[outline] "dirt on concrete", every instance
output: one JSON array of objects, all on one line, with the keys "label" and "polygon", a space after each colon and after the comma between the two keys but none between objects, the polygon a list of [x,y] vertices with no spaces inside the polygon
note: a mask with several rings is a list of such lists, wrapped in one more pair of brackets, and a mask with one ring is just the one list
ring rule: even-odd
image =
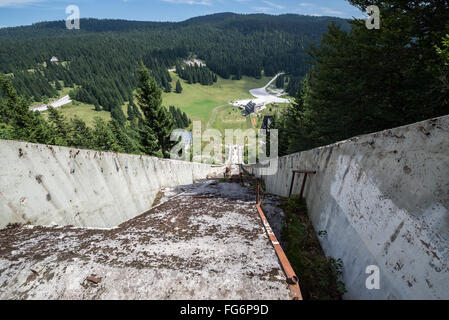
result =
[{"label": "dirt on concrete", "polygon": [[184,186],[176,192],[166,191],[173,196],[168,201],[165,195],[160,196],[160,204],[151,210],[112,229],[96,229],[50,226],[16,226],[0,231],[0,299],[250,299],[291,299],[285,277],[274,250],[266,234],[255,207],[255,193],[237,183],[224,183],[213,179],[192,185]]}]

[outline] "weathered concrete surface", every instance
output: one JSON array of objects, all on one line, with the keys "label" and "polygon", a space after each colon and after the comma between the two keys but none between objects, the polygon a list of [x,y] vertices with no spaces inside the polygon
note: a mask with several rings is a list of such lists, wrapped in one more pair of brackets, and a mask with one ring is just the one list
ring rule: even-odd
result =
[{"label": "weathered concrete surface", "polygon": [[100,152],[34,144],[22,142],[0,140],[0,229],[11,223],[29,223],[37,225],[48,225],[52,224],[97,227],[110,227],[115,226],[150,209],[156,196],[161,188],[188,184],[223,170],[209,165],[159,159],[151,157]]},{"label": "weathered concrete surface", "polygon": [[[198,184],[166,191],[171,197],[177,192],[185,191],[145,213],[110,230],[104,230],[68,227],[23,226],[18,228],[0,231],[0,299],[223,299],[290,299],[290,292],[281,267],[256,210],[254,193],[236,183],[218,183],[214,181],[205,181]],[[90,276],[101,279],[101,283],[95,284],[85,280]]]},{"label": "weathered concrete surface", "polygon": [[[264,177],[268,192],[283,196],[288,196],[293,169],[318,170],[318,174],[309,178],[305,192],[310,217],[317,232],[323,230],[327,231],[327,237],[319,239],[326,254],[335,258],[341,258],[344,263],[344,278],[348,291],[344,298],[351,299],[449,299],[449,115],[396,129],[358,137],[329,146],[280,158],[278,174]],[[365,283],[367,278],[366,267],[374,264],[380,268],[380,290],[367,290]],[[294,193],[299,194],[301,178],[296,180]]]}]

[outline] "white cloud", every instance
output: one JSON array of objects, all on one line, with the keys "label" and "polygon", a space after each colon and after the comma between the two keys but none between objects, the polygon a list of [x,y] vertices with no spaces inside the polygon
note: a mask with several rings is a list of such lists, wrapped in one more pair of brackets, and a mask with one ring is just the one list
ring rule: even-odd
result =
[{"label": "white cloud", "polygon": [[318,6],[312,3],[308,2],[299,2],[299,8],[295,11],[304,14],[308,14],[314,16],[343,16],[345,13],[341,11],[333,9],[333,8],[322,6]]},{"label": "white cloud", "polygon": [[320,8],[324,14],[335,15],[343,15],[344,13],[340,11],[334,10],[330,8],[326,7],[320,7]]},{"label": "white cloud", "polygon": [[170,3],[183,4],[194,5],[198,5],[211,6],[212,5],[210,1],[211,0],[163,0],[165,2]]},{"label": "white cloud", "polygon": [[279,5],[270,1],[264,0],[263,2],[268,5],[274,8],[279,9],[284,9],[285,7],[281,5]]},{"label": "white cloud", "polygon": [[46,1],[44,0],[0,0],[0,7],[22,7],[28,4],[40,2]]},{"label": "white cloud", "polygon": [[274,9],[273,8],[267,7],[262,7],[256,6],[258,7],[252,7],[253,10],[257,12],[261,12],[265,13],[270,12]]}]

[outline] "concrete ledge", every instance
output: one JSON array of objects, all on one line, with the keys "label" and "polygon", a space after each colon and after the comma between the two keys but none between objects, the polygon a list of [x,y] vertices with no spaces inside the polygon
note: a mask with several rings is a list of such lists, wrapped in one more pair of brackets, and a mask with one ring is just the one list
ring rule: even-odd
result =
[{"label": "concrete ledge", "polygon": [[209,165],[168,160],[145,156],[121,154],[43,145],[16,141],[0,140],[0,229],[11,223],[30,223],[36,225],[46,225],[53,224],[107,228],[115,226],[150,209],[157,194],[162,187],[171,187],[190,184],[195,181],[224,170]]}]

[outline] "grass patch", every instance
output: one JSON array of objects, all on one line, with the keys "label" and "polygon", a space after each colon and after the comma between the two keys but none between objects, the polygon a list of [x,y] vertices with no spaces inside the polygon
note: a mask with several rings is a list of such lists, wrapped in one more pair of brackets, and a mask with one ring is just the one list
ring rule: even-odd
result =
[{"label": "grass patch", "polygon": [[[218,82],[210,86],[204,86],[200,84],[189,84],[185,81],[179,78],[176,73],[170,72],[172,79],[172,87],[174,91],[176,81],[181,80],[183,91],[180,95],[174,92],[168,93],[163,92],[163,105],[167,107],[173,105],[179,108],[189,116],[193,121],[197,120],[202,122],[202,128],[204,131],[209,123],[209,127],[219,130],[224,134],[224,129],[240,129],[245,130],[249,128],[255,127],[252,122],[253,117],[244,117],[239,108],[229,105],[229,101],[232,101],[251,98],[249,90],[265,86],[272,78],[263,76],[261,79],[257,79],[244,76],[240,81],[225,79],[218,77]],[[72,101],[74,102],[58,108],[66,118],[70,119],[76,116],[85,121],[88,126],[92,126],[94,117],[98,116],[106,121],[111,119],[110,113],[105,111],[95,111],[93,105]],[[73,88],[64,87],[59,93],[59,97],[50,99],[53,101],[61,98],[69,93]],[[128,101],[122,107],[126,117]],[[261,124],[262,118],[258,118],[257,129]],[[41,113],[46,117],[46,112]]]},{"label": "grass patch", "polygon": [[[95,117],[99,117],[106,121],[111,121],[111,116],[110,112],[104,111],[95,111],[94,105],[91,105],[76,101],[72,101],[72,102],[66,105],[57,108],[58,111],[68,119],[72,119],[76,116],[82,120],[86,122],[89,127],[93,127]],[[41,112],[46,119],[48,116],[48,111]]]},{"label": "grass patch", "polygon": [[[163,104],[166,106],[173,105],[179,108],[187,114],[193,120],[197,120],[202,121],[203,127],[205,127],[211,116],[215,108],[227,105],[232,101],[251,98],[249,91],[251,89],[262,87],[272,79],[268,77],[263,77],[260,79],[245,77],[238,81],[228,79],[218,78],[218,82],[210,86],[204,86],[200,84],[189,84],[185,81],[179,78],[176,73],[170,72],[172,79],[172,88],[174,88],[177,80],[180,80],[183,88],[182,94],[178,94],[174,92],[168,93],[163,92]],[[217,120],[220,120],[217,115]]]},{"label": "grass patch", "polygon": [[243,116],[240,108],[231,106],[227,106],[227,107],[220,109],[215,113],[213,121],[210,128],[220,130],[224,135],[225,129],[240,129],[244,130],[248,129],[247,117]]},{"label": "grass patch", "polygon": [[317,236],[308,217],[306,204],[304,200],[299,201],[299,196],[293,196],[284,200],[282,204],[282,208],[286,215],[286,223],[283,232],[283,239],[287,244],[287,249],[285,252],[300,281],[300,286],[305,300],[340,300],[342,296],[346,291],[344,283],[339,280],[342,273],[342,260],[326,257],[318,240],[318,236],[326,236],[326,231],[320,231]]}]

